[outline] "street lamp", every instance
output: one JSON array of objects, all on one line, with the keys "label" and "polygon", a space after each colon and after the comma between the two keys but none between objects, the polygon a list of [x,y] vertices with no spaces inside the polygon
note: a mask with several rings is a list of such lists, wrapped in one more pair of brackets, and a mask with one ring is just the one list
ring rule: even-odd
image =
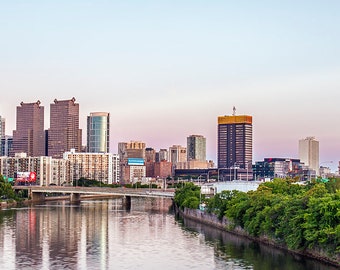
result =
[{"label": "street lamp", "polygon": [[239,162],[235,162],[234,165],[234,180],[236,180],[236,164]]},{"label": "street lamp", "polygon": [[203,175],[199,175],[198,178],[198,183],[200,187],[200,179],[202,176]]},{"label": "street lamp", "polygon": [[199,193],[200,197],[200,202],[199,206],[201,209],[201,188],[202,188],[200,184],[200,179],[202,176],[203,175],[199,175],[198,178],[198,182],[200,190],[199,189],[200,195]]},{"label": "street lamp", "polygon": [[217,180],[219,183],[219,171],[221,170],[228,169],[226,168],[218,168],[218,176]]}]

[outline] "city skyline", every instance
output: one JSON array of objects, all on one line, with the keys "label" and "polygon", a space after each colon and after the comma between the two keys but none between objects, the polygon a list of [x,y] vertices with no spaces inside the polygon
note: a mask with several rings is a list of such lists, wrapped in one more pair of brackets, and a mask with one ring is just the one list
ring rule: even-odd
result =
[{"label": "city skyline", "polygon": [[[186,137],[191,134],[200,134],[207,138],[207,159],[217,160],[217,115],[231,115],[233,106],[237,108],[236,115],[253,115],[253,160],[261,160],[266,157],[298,157],[298,140],[313,135],[320,143],[320,165],[329,166],[335,171],[339,160],[340,142],[340,127],[336,124],[340,113],[337,102],[340,97],[339,86],[340,63],[339,28],[340,20],[336,12],[340,7],[339,1],[307,1],[276,3],[251,1],[232,3],[225,1],[193,2],[123,1],[101,2],[61,1],[57,3],[10,1],[1,4],[0,15],[2,42],[0,46],[0,87],[3,96],[0,100],[0,116],[6,119],[6,135],[12,135],[16,122],[15,109],[21,102],[33,102],[39,99],[45,108],[45,130],[49,125],[49,105],[54,98],[68,99],[74,96],[80,105],[80,129],[86,130],[86,116],[91,112],[101,111],[110,112],[111,152],[116,153],[118,142],[134,140],[143,141],[149,146],[156,149],[167,148],[173,145],[186,145]],[[83,145],[87,141],[83,132]]]},{"label": "city skyline", "polygon": [[[186,135],[185,139],[186,143],[180,144],[175,143],[171,145],[170,143],[167,145],[158,148],[153,145],[148,144],[142,140],[135,140],[131,138],[124,139],[126,143],[137,141],[141,142],[146,143],[146,147],[150,147],[158,151],[164,148],[168,150],[175,145],[186,148],[187,150],[187,142],[188,136],[201,136],[206,137],[200,134],[198,135]],[[253,162],[261,160],[265,158],[275,157],[276,158],[299,158],[299,145],[300,141],[306,138],[300,138],[297,142],[297,156],[284,156],[280,155],[272,156],[263,156],[263,158],[257,159],[254,158],[254,152],[253,155]],[[319,161],[321,166],[329,167],[334,171],[338,170],[338,162],[340,162],[340,158],[339,160]],[[116,145],[112,145],[112,141],[110,144],[110,148],[115,150],[110,150],[110,153],[117,154],[119,151],[119,145],[122,141],[116,143]],[[82,147],[87,147],[87,137],[83,133],[82,137]],[[220,116],[216,116],[216,118],[227,117],[233,117],[233,115],[236,111],[236,107],[233,107],[233,111],[231,114]],[[207,161],[210,160],[214,161],[216,167],[217,166],[218,160],[218,155],[214,158],[208,158],[207,156]],[[91,112],[86,114],[86,120],[90,116],[88,115],[94,113]],[[50,115],[45,116],[45,121],[50,122],[46,117],[50,118]],[[84,133],[87,133],[87,124],[85,126]],[[6,130],[6,135],[12,136],[14,129],[11,134],[7,134],[7,127]],[[216,138],[215,144],[216,142],[216,147],[218,147],[218,141]],[[243,117],[243,115],[234,114],[238,117]],[[47,131],[51,128],[47,127],[43,127]],[[216,126],[218,130],[218,119],[217,121]],[[78,104],[81,109],[81,104],[78,103]],[[206,150],[207,154],[209,152],[207,148]],[[72,97],[71,101],[76,98]],[[83,119],[79,119],[79,123]],[[7,126],[7,119],[6,121],[6,128]],[[309,137],[315,137],[313,136],[306,136]],[[69,101],[68,99],[63,101]],[[33,105],[36,102],[32,102]],[[54,102],[57,100],[55,98]],[[39,105],[41,103],[39,100]],[[251,136],[254,137],[254,134]]]}]

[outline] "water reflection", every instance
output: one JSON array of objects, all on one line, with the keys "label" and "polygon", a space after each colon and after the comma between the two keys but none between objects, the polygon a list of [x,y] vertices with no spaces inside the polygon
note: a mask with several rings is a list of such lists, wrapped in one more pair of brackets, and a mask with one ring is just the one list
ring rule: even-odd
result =
[{"label": "water reflection", "polygon": [[[134,225],[138,227],[144,222],[144,216],[149,216],[146,224],[149,229],[162,228],[162,222],[152,214],[163,212],[171,206],[171,200],[159,200],[152,199],[148,200],[136,199],[132,208],[129,212],[123,211],[122,200],[110,200],[84,201],[79,205],[70,205],[67,201],[51,202],[41,205],[35,205],[31,207],[0,211],[1,234],[0,239],[0,265],[10,269],[110,269],[108,264],[111,254],[115,254],[120,247],[116,247],[115,243],[134,243],[134,232],[128,228]],[[129,268],[131,265],[124,265]]]},{"label": "water reflection", "polygon": [[133,199],[130,211],[124,211],[121,199],[109,199],[111,200],[83,201],[78,205],[71,205],[67,201],[48,203],[29,207],[0,211],[0,267],[7,270],[14,269],[177,269],[311,269],[315,270],[322,269],[332,270],[312,261],[299,260],[283,252],[256,244],[251,241],[187,220],[177,220],[169,210],[172,201],[168,199]]},{"label": "water reflection", "polygon": [[215,257],[215,261],[217,265],[223,264],[227,261],[229,266],[233,265],[233,269],[247,269],[262,270],[283,269],[292,270],[296,269],[321,270],[336,270],[337,268],[324,263],[297,255],[266,245],[255,242],[246,238],[240,237],[220,230],[214,229],[209,226],[187,219],[182,219],[177,217],[185,230],[190,230],[198,233],[203,236],[205,242],[214,247]]}]

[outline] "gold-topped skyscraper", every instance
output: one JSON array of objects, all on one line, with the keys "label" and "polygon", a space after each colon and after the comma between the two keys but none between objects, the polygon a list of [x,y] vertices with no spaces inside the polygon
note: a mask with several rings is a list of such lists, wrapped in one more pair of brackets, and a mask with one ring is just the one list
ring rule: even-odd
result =
[{"label": "gold-topped skyscraper", "polygon": [[246,115],[235,115],[235,108],[232,116],[218,116],[218,168],[231,168],[236,166],[240,168],[251,168],[252,160],[252,116]]}]

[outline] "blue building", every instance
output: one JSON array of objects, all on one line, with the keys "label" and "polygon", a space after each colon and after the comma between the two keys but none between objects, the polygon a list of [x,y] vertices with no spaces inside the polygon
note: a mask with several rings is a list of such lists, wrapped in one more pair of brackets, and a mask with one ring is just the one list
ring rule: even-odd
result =
[{"label": "blue building", "polygon": [[12,136],[7,136],[7,135],[1,138],[1,149],[0,156],[10,156],[8,155],[12,152],[13,138]]},{"label": "blue building", "polygon": [[303,181],[308,179],[315,178],[315,171],[311,170],[300,161],[300,159],[284,158],[266,158],[262,161],[257,161],[253,166],[254,180],[262,180],[268,178],[268,179],[279,178],[284,178],[289,177],[296,178],[296,177]]}]

